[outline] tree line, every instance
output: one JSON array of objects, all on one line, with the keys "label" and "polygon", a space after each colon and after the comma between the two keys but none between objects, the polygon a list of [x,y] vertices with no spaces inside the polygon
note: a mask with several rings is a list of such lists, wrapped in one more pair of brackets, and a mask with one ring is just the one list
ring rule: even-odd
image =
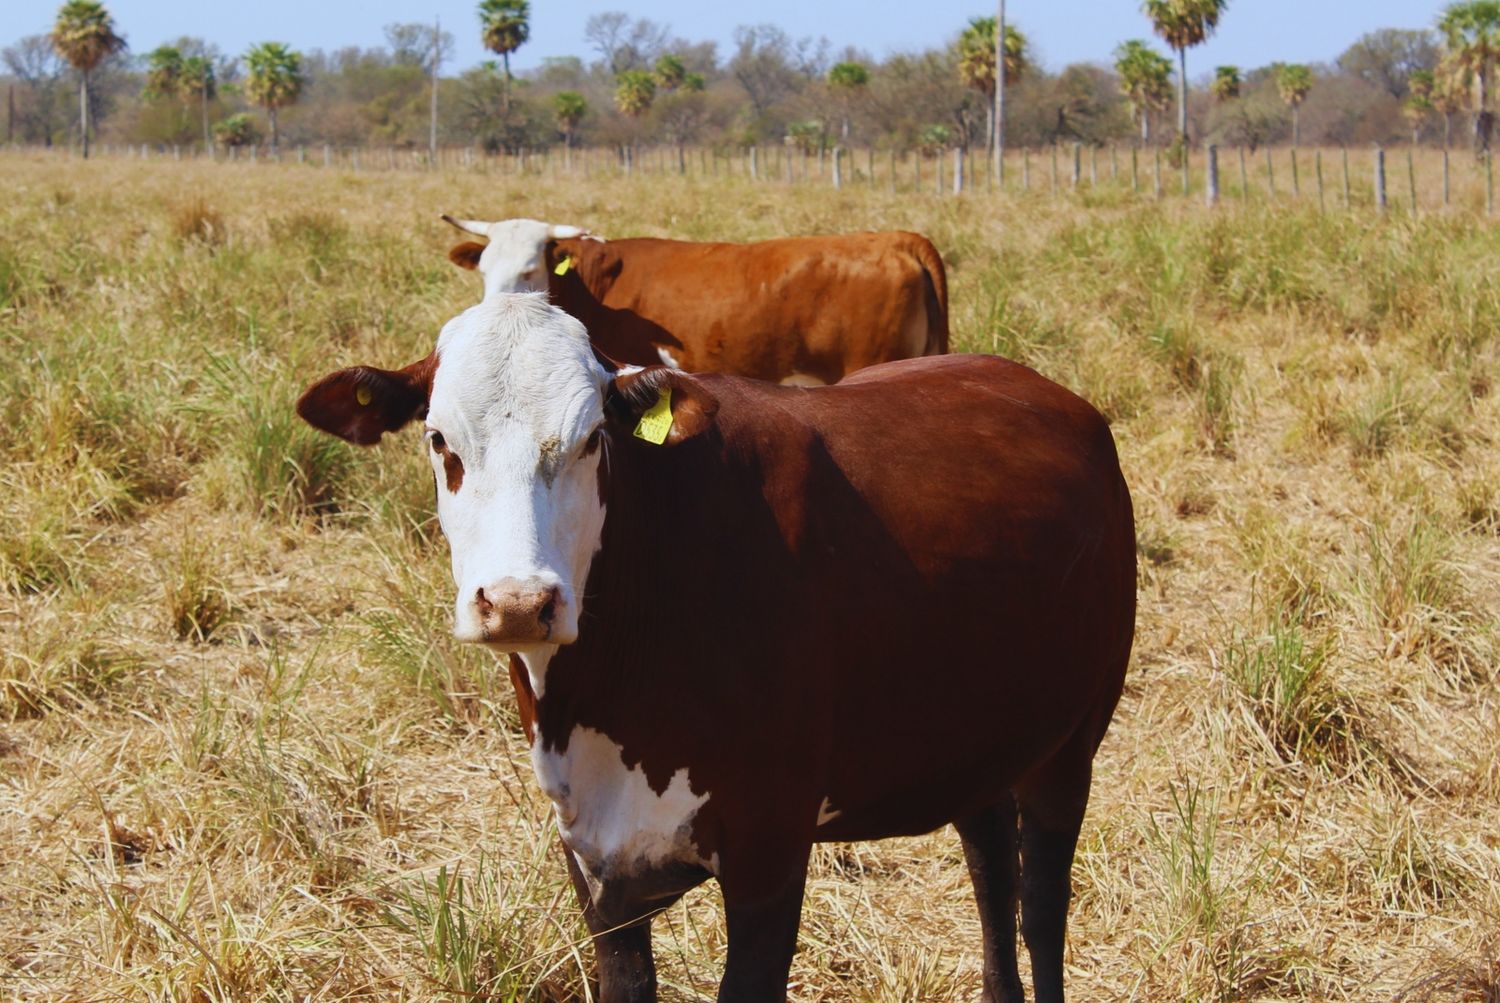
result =
[{"label": "tree line", "polygon": [[95,135],[130,144],[241,146],[282,142],[415,148],[442,144],[513,150],[582,144],[627,149],[643,144],[743,146],[778,142],[803,149],[845,145],[928,150],[987,146],[994,141],[998,53],[1002,53],[1007,143],[1034,146],[1063,142],[1182,145],[1209,141],[1253,147],[1275,143],[1452,142],[1455,120],[1467,115],[1475,148],[1487,152],[1494,131],[1490,81],[1500,42],[1500,0],[1468,0],[1447,6],[1431,30],[1386,29],[1363,35],[1331,63],[1215,67],[1191,87],[1188,53],[1218,31],[1228,0],[1145,0],[1141,11],[1175,60],[1146,38],[1123,40],[1107,63],[1077,63],[1051,73],[1036,60],[1023,27],[1007,22],[999,45],[997,18],[977,16],[954,30],[950,44],[881,58],[765,24],[740,26],[727,54],[715,43],[677,38],[666,25],[620,12],[595,14],[584,27],[590,54],[548,59],[539,68],[513,75],[509,58],[530,40],[528,0],[479,0],[472,29],[496,59],[448,73],[454,35],[437,24],[390,24],[384,46],[303,52],[273,40],[229,56],[204,39],[179,38],[136,56],[100,0],[66,0],[50,34],[24,38],[0,52],[7,95],[7,141],[88,146]]}]

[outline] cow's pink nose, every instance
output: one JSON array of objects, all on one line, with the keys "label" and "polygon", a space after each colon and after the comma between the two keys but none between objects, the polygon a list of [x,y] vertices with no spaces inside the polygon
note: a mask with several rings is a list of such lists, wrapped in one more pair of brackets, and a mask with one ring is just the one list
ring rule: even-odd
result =
[{"label": "cow's pink nose", "polygon": [[543,642],[549,639],[560,599],[560,593],[557,587],[504,579],[487,588],[477,588],[474,600],[486,641],[497,643]]}]

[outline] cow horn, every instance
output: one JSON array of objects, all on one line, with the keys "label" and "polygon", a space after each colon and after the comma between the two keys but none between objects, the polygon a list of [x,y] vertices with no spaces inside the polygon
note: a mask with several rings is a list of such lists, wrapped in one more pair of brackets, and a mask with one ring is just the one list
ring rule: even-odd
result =
[{"label": "cow horn", "polygon": [[442,214],[441,219],[458,229],[475,235],[488,237],[490,224],[482,222],[469,220],[459,220],[448,214]]},{"label": "cow horn", "polygon": [[575,226],[550,224],[549,227],[549,235],[551,239],[570,239],[585,236],[587,231]]}]

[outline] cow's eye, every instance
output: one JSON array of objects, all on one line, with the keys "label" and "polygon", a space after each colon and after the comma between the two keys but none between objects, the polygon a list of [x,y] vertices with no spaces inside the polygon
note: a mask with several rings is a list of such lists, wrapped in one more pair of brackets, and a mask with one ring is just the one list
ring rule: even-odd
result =
[{"label": "cow's eye", "polygon": [[435,431],[428,432],[429,441],[434,452],[440,454],[446,451],[446,442],[442,433]]}]

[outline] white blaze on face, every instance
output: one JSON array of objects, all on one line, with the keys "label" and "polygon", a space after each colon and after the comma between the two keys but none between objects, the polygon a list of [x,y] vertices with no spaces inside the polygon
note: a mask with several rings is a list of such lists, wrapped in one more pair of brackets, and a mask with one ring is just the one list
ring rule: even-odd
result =
[{"label": "white blaze on face", "polygon": [[[532,646],[538,653],[576,639],[581,596],[591,559],[599,547],[604,515],[598,480],[603,444],[590,438],[601,423],[603,395],[609,376],[593,355],[582,324],[535,294],[489,298],[446,324],[438,342],[438,364],[432,385],[425,444],[436,475],[439,520],[450,545],[456,587],[454,636],[463,641],[484,641],[484,628],[474,600],[478,589],[496,597],[508,581],[540,589],[557,588],[558,599],[548,644]],[[443,458],[430,447],[436,433],[464,467],[457,492],[448,490]]]},{"label": "white blaze on face", "polygon": [[696,813],[709,798],[709,793],[694,794],[686,767],[675,772],[663,793],[654,792],[642,768],[625,766],[621,748],[604,733],[582,725],[574,725],[565,752],[559,752],[539,734],[532,748],[533,769],[543,790],[554,804],[561,835],[587,872],[597,878],[628,876],[670,863],[688,863],[716,869],[716,860],[701,856],[692,840],[691,827]]},{"label": "white blaze on face", "polygon": [[546,271],[545,250],[548,240],[582,237],[586,232],[576,227],[557,225],[530,219],[514,219],[484,224],[475,224],[476,229],[482,227],[488,243],[481,255],[478,266],[485,283],[485,297],[506,293],[547,291],[549,278]]}]

